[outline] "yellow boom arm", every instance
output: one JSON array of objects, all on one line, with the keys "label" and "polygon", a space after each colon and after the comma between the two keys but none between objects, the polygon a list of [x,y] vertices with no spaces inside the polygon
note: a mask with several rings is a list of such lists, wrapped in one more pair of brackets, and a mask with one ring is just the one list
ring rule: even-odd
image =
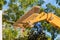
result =
[{"label": "yellow boom arm", "polygon": [[45,20],[53,25],[53,26],[58,27],[60,28],[60,18],[52,13],[47,13],[43,12],[39,13],[40,12],[40,8],[41,7],[37,6],[35,7],[34,7],[28,12],[18,20],[16,21],[18,22],[14,23],[14,27],[31,27],[29,26],[35,23],[35,22],[39,22],[40,21]]},{"label": "yellow boom arm", "polygon": [[36,17],[34,19],[30,20],[30,23],[33,24],[36,22],[38,22],[44,20],[45,20],[54,26],[59,27],[60,29],[60,18],[53,14],[54,13],[49,13],[47,14],[43,12],[41,13]]}]

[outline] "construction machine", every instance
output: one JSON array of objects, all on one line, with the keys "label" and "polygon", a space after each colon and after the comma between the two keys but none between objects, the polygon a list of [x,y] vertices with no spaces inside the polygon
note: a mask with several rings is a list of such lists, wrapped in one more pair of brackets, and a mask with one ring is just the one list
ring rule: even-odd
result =
[{"label": "construction machine", "polygon": [[44,12],[40,12],[40,6],[35,6],[30,9],[32,10],[30,10],[26,13],[19,19],[13,24],[15,28],[16,27],[22,27],[20,28],[25,27],[33,27],[30,25],[32,25],[37,22],[39,22],[43,20],[47,20],[45,21],[48,22],[55,27],[56,27],[60,28],[60,17],[57,16],[53,13],[52,12],[48,13]]}]

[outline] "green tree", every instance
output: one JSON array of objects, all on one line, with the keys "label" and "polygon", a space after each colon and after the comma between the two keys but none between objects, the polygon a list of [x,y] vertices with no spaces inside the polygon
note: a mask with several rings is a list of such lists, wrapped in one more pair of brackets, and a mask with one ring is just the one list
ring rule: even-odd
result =
[{"label": "green tree", "polygon": [[18,34],[18,31],[14,29],[12,25],[8,23],[4,22],[3,25],[4,23],[3,27],[2,36],[3,34],[2,38],[3,36],[3,40],[15,40]]},{"label": "green tree", "polygon": [[59,6],[60,4],[60,0],[56,0],[56,2]]},{"label": "green tree", "polygon": [[[3,18],[2,20],[4,20],[2,21],[3,22],[2,24],[3,24],[3,40],[15,40],[15,38],[19,34],[17,33],[18,31],[17,30],[13,30],[13,28],[10,27],[13,27],[11,25],[13,25],[14,22],[16,22],[18,18],[19,19],[25,12],[32,7],[38,5],[38,6],[42,6],[44,2],[44,0],[9,0],[10,1],[10,3],[8,3],[8,6],[9,8],[6,10],[3,11],[2,18]],[[52,36],[52,39],[51,40],[54,40],[54,38],[57,35],[55,34],[57,32],[58,35],[60,33],[60,30],[59,29],[53,28],[53,26],[45,21],[40,22],[42,23],[42,26],[44,30],[46,30],[51,33]],[[39,9],[42,11],[45,11],[45,12],[52,12],[55,13],[56,15],[60,17],[60,8],[54,6],[49,3],[46,5],[47,8],[45,9],[44,8]],[[25,32],[25,34],[23,35],[24,36],[24,38],[23,37],[21,37],[21,35],[17,38],[17,40],[23,39],[22,40],[27,40],[28,36],[26,36],[28,34],[28,32],[27,33]],[[6,0],[1,0],[0,4],[1,6],[0,6],[0,9],[2,9],[2,6],[6,5],[7,2]],[[60,1],[57,0],[56,2],[59,4],[60,4]],[[40,36],[38,37],[38,40],[40,39]],[[28,31],[30,31],[30,29],[28,29]],[[48,39],[50,39],[47,37]],[[55,29],[53,30],[53,29]],[[30,8],[29,7],[30,7]],[[9,25],[10,25],[10,26]],[[27,30],[27,29],[26,30]],[[44,37],[44,36],[43,36]]]},{"label": "green tree", "polygon": [[[50,40],[54,40],[54,39],[58,33],[59,35],[60,31],[59,30],[59,34],[58,31],[59,29],[57,27],[57,29],[53,27],[54,26],[50,24],[45,22],[45,24],[43,21],[42,25],[45,26],[46,26],[47,31],[49,31],[51,33],[52,37],[52,39]],[[49,3],[45,6],[47,7],[44,11],[48,13],[48,12],[52,12],[56,15],[60,17],[60,8],[58,8]],[[57,34],[55,34],[56,32]]]}]

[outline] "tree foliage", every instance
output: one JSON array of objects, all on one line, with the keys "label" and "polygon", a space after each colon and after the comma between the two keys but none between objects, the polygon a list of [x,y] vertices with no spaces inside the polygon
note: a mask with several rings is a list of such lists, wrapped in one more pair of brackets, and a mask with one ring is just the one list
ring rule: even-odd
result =
[{"label": "tree foliage", "polygon": [[[30,36],[35,35],[33,36],[34,40],[36,35],[32,34],[35,32],[32,32],[34,31],[30,32],[31,30],[30,29],[32,28],[26,28],[24,32],[21,32],[21,30],[17,31],[19,29],[15,30],[13,27],[13,22],[14,24],[17,20],[17,19],[21,18],[21,17],[26,11],[27,10],[32,8],[30,7],[37,6],[35,5],[41,6],[45,3],[44,0],[9,0],[10,2],[8,4],[9,9],[8,7],[8,9],[3,11],[2,17],[3,19],[2,20],[3,24],[2,22],[3,28],[3,40],[28,40],[28,36],[29,37],[33,38]],[[46,36],[45,32],[44,31],[41,35],[40,33],[39,36],[38,35],[36,39],[39,40],[43,40],[43,38],[49,38],[45,40],[54,40],[55,37],[56,39],[56,35],[59,34],[60,34],[60,29],[57,29],[53,27],[54,26],[50,24],[44,20],[42,21],[41,22],[41,26],[42,24],[43,31],[48,30],[46,31],[51,33],[51,37]],[[46,8],[45,9],[41,7],[40,10],[41,12],[44,11],[48,13],[48,12],[52,12],[56,15],[60,17],[60,8],[57,7],[49,3],[47,5],[46,3]],[[5,0],[0,0],[1,1],[0,4],[1,5],[0,8],[1,9],[3,8],[1,7],[7,4],[7,1]],[[56,0],[56,2],[59,6],[60,5],[60,1],[58,0]],[[27,32],[27,30],[28,30],[28,31]],[[20,32],[20,33],[19,34],[19,32]],[[41,37],[41,38],[40,39],[40,37]]]}]

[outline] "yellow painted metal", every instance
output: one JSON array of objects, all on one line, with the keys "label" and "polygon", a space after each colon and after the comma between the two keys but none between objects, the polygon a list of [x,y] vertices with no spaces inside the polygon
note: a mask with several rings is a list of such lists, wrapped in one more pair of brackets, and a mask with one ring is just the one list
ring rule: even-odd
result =
[{"label": "yellow painted metal", "polygon": [[43,20],[47,20],[47,22],[51,23],[53,26],[58,27],[60,28],[60,17],[59,17],[52,13],[47,13],[43,12],[39,13],[39,7],[36,7],[31,10],[21,18],[18,20],[17,21],[14,25],[16,28],[17,26],[20,27],[29,26],[29,28],[31,23],[31,25],[34,24],[36,22],[42,21]]},{"label": "yellow painted metal", "polygon": [[46,22],[48,22],[54,26],[59,27],[60,29],[60,18],[52,13],[49,13],[47,14],[43,12],[39,14],[35,19],[31,20],[30,21],[31,25],[32,24],[39,21],[46,20],[48,21]]},{"label": "yellow painted metal", "polygon": [[43,12],[39,14],[35,19],[31,20],[30,21],[31,25],[32,24],[36,22],[40,22],[38,21],[45,20],[47,18],[47,14],[44,12]]},{"label": "yellow painted metal", "polygon": [[38,16],[39,10],[40,12],[40,7],[38,6],[33,7],[30,11],[29,11],[26,13],[19,19],[13,24],[15,28],[16,27],[23,27],[25,24],[26,26],[28,22],[29,24],[29,20],[31,20]]},{"label": "yellow painted metal", "polygon": [[52,13],[48,13],[48,17],[50,18],[47,18],[47,21],[51,24],[56,27],[59,27],[60,29],[60,18]]}]

